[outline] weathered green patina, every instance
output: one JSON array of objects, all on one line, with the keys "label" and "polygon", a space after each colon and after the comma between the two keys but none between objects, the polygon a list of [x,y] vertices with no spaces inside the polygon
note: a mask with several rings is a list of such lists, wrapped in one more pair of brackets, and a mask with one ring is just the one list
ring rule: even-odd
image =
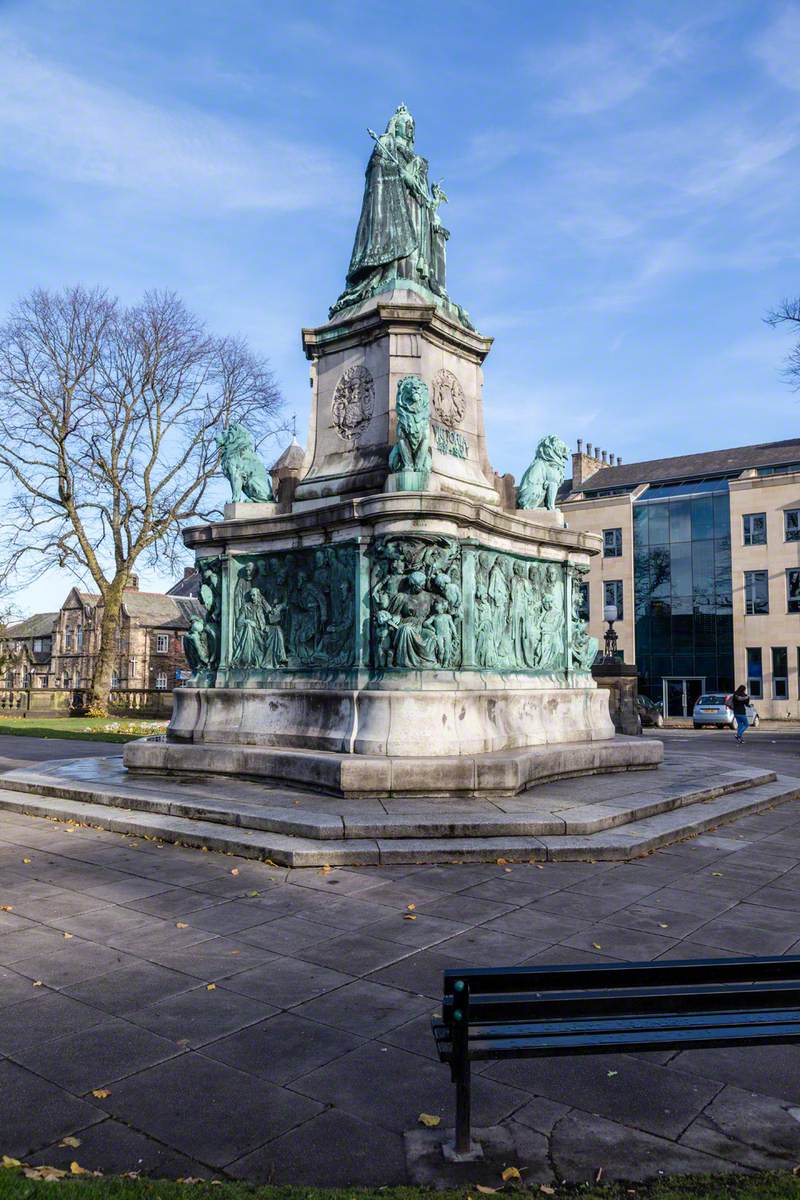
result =
[{"label": "weathered green patina", "polygon": [[203,618],[196,618],[185,640],[194,675],[193,686],[266,686],[287,674],[315,675],[456,670],[537,675],[589,671],[598,647],[579,618],[579,573],[567,564],[519,555],[440,535],[423,533],[379,536],[366,545],[354,542],[201,561]]},{"label": "weathered green patina", "polygon": [[465,437],[456,430],[437,424],[433,424],[433,431],[437,450],[442,453],[466,460],[469,452],[468,444]]},{"label": "weathered green patina", "polygon": [[556,509],[556,497],[564,477],[569,454],[568,446],[553,433],[542,438],[537,446],[534,459],[523,475],[517,490],[517,506],[521,509],[545,508],[552,511]]},{"label": "weathered green patina", "polygon": [[245,500],[253,502],[272,502],[274,498],[270,476],[266,467],[256,453],[254,440],[250,432],[239,423],[231,423],[216,439],[221,452],[220,466],[231,487],[233,503],[237,503]]},{"label": "weathered green patina", "polygon": [[375,145],[367,167],[363,201],[344,291],[330,310],[330,317],[379,293],[399,288],[410,288],[432,299],[468,328],[472,328],[467,313],[449,299],[446,289],[446,243],[450,235],[441,222],[438,209],[448,198],[438,183],[428,184],[428,161],[415,152],[415,122],[406,106],[401,103],[389,120],[385,132],[380,136],[369,130]]},{"label": "weathered green patina", "polygon": [[425,490],[432,462],[430,439],[430,399],[427,385],[418,375],[408,375],[398,382],[396,404],[396,441],[389,454],[388,465],[391,473],[413,473],[418,477],[410,481],[414,486],[406,486],[403,490]]}]

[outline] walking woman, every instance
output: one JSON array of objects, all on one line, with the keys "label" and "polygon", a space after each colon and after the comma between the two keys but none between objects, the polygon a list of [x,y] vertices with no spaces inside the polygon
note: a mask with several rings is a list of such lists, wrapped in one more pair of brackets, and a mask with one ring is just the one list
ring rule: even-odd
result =
[{"label": "walking woman", "polygon": [[744,685],[739,685],[732,697],[733,712],[736,723],[736,740],[739,745],[743,744],[744,734],[748,727],[749,721],[747,711],[747,707],[751,701]]}]

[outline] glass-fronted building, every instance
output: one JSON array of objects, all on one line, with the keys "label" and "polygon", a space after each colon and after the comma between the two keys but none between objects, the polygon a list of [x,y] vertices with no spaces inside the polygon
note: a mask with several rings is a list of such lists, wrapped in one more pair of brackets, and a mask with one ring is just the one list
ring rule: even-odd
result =
[{"label": "glass-fronted building", "polygon": [[640,690],[662,704],[668,716],[691,717],[694,701],[704,691],[728,691],[745,682],[763,716],[800,717],[800,439],[631,464],[609,463],[579,447],[573,458],[573,476],[563,487],[558,500],[571,528],[598,534],[601,551],[592,561],[583,607],[593,635],[602,639],[604,604],[614,604],[620,614],[616,626],[623,657],[638,665]]}]

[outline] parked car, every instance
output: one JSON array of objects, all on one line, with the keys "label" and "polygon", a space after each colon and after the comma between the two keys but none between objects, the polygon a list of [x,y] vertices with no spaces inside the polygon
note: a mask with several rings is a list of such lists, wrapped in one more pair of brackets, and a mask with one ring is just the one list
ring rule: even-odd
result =
[{"label": "parked car", "polygon": [[663,726],[664,720],[661,708],[661,703],[654,702],[649,698],[641,694],[636,697],[637,710],[643,726],[649,726],[659,728]]},{"label": "parked car", "polygon": [[[710,693],[699,696],[693,711],[693,727],[697,729],[708,726],[734,729],[736,724],[732,703],[732,696],[719,693]],[[759,716],[754,706],[750,703],[747,707],[747,714],[750,727],[757,728],[760,722]]]}]

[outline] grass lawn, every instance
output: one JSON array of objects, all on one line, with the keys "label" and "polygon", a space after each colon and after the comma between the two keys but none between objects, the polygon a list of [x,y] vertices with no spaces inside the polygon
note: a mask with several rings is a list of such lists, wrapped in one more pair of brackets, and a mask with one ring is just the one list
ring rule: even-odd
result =
[{"label": "grass lawn", "polygon": [[166,730],[167,720],[160,720],[110,716],[106,718],[56,717],[12,717],[0,716],[0,734],[45,738],[78,739],[117,743],[123,743],[135,738],[162,733]]},{"label": "grass lawn", "polygon": [[[202,1181],[174,1182],[114,1177],[76,1178],[68,1176],[58,1181],[57,1195],[63,1200],[188,1200],[273,1200],[440,1200],[477,1200],[477,1189],[468,1187],[455,1191],[436,1191],[416,1188],[326,1189],[306,1187],[254,1186],[230,1182],[210,1183]],[[746,1175],[727,1175],[675,1177],[650,1184],[621,1184],[567,1186],[544,1190],[538,1186],[528,1189],[499,1185],[498,1193],[513,1194],[519,1200],[543,1200],[546,1196],[560,1200],[672,1200],[800,1200],[800,1180],[789,1172]],[[21,1168],[0,1170],[0,1200],[42,1200],[53,1195],[52,1182],[27,1178]]]}]

